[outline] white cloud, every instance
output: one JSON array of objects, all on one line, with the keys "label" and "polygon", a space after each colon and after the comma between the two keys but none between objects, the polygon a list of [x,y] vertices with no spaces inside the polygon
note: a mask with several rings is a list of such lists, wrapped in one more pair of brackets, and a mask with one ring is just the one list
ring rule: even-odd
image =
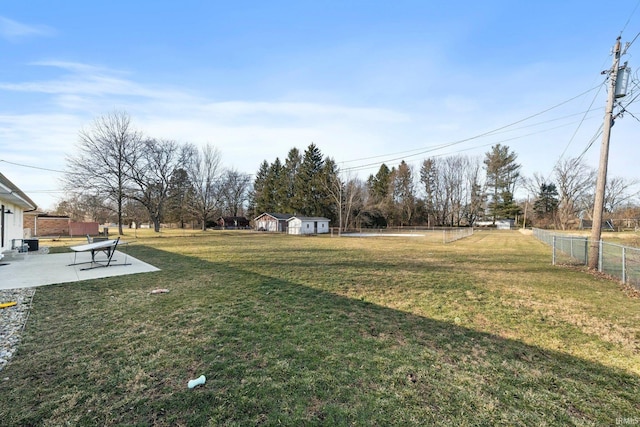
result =
[{"label": "white cloud", "polygon": [[40,25],[28,25],[0,16],[0,37],[10,41],[14,41],[28,37],[41,36],[51,36],[55,34],[55,32],[51,27]]},{"label": "white cloud", "polygon": [[[131,79],[124,72],[75,62],[47,61],[32,65],[55,67],[65,72],[62,76],[44,81],[0,82],[0,90],[25,93],[39,97],[38,111],[19,115],[9,106],[0,107],[0,135],[2,160],[56,170],[65,169],[64,157],[73,153],[79,129],[91,127],[91,119],[114,110],[124,110],[130,114],[136,127],[150,136],[174,139],[181,142],[191,142],[197,145],[212,143],[221,149],[224,165],[253,174],[263,160],[272,161],[277,157],[284,158],[293,146],[303,150],[314,141],[324,153],[340,161],[361,157],[372,152],[388,152],[390,147],[384,147],[386,127],[406,126],[412,118],[402,112],[384,108],[368,108],[331,103],[237,100],[220,101],[194,95],[188,90],[142,84]],[[49,192],[59,189],[58,174],[37,170],[26,170],[3,163],[1,168],[22,171],[21,188],[35,191],[43,206],[53,206],[58,193]],[[19,104],[20,94],[14,97]]]}]

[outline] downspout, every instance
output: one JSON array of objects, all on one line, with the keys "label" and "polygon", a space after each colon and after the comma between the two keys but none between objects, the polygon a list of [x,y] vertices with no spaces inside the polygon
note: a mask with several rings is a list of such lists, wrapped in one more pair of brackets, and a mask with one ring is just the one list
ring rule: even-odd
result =
[{"label": "downspout", "polygon": [[1,204],[0,211],[0,231],[1,229],[0,236],[0,248],[4,248],[5,236],[5,206]]}]

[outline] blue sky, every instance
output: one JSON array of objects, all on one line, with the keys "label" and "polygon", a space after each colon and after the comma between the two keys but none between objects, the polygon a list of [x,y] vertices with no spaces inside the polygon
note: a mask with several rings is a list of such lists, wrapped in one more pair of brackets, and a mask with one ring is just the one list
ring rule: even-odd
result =
[{"label": "blue sky", "polygon": [[[559,156],[575,157],[582,153],[602,122],[606,89],[588,91],[604,83],[600,72],[611,67],[610,51],[618,35],[630,43],[640,31],[638,0],[622,0],[609,7],[598,1],[383,1],[314,1],[232,2],[210,1],[53,1],[4,2],[0,7],[0,170],[43,208],[51,208],[61,195],[59,180],[66,156],[72,154],[82,128],[90,128],[93,118],[116,110],[129,112],[135,127],[150,136],[219,147],[224,166],[254,174],[262,160],[285,158],[290,147],[306,148],[312,141],[346,171],[365,177],[375,172],[382,161],[393,167],[403,158],[418,171],[421,160],[430,155],[466,154],[480,157],[496,143],[506,144],[517,153],[525,175],[550,173]],[[637,162],[640,109],[631,103],[628,114],[613,127],[609,175],[638,178]],[[640,44],[632,44],[624,58],[635,71],[640,67]],[[600,138],[585,155],[586,162],[597,168]],[[531,119],[479,139],[474,137],[534,115]],[[543,114],[535,115],[584,92],[588,93]],[[469,137],[474,139],[444,148],[437,148]]]}]

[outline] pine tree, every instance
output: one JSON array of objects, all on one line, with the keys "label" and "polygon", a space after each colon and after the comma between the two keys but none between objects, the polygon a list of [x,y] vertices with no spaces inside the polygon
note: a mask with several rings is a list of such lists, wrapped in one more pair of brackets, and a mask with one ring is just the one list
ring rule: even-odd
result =
[{"label": "pine tree", "polygon": [[265,192],[269,173],[269,164],[265,159],[260,165],[254,180],[253,193],[251,198],[250,205],[253,209],[253,212],[256,216],[268,211],[267,206],[268,197]]},{"label": "pine tree", "polygon": [[299,173],[302,161],[302,156],[297,148],[292,148],[289,152],[284,164],[284,170],[283,170],[281,183],[282,187],[280,193],[283,198],[282,203],[282,213],[291,213],[296,211],[294,206],[295,194],[295,185],[296,177]]},{"label": "pine tree", "polygon": [[513,195],[516,183],[519,177],[520,164],[516,163],[517,156],[514,152],[510,152],[509,147],[497,144],[487,153],[484,161],[486,173],[486,179],[487,195],[489,199],[489,215],[493,218],[494,224],[496,219],[504,217],[507,218],[514,218],[518,210],[514,208]]},{"label": "pine tree", "polygon": [[533,206],[534,212],[539,222],[539,226],[547,226],[551,224],[555,217],[558,210],[559,202],[558,192],[556,186],[552,183],[548,184],[543,182],[541,183],[539,192]]},{"label": "pine tree", "polygon": [[412,170],[403,159],[393,177],[393,198],[397,213],[396,217],[400,225],[411,225],[412,220],[415,212],[415,203],[416,201]]},{"label": "pine tree", "polygon": [[394,207],[392,197],[392,191],[393,177],[395,173],[395,168],[389,169],[386,164],[382,164],[375,176],[371,174],[367,181],[367,185],[372,200],[368,210],[372,225],[381,226],[388,225],[393,217],[393,213]]},{"label": "pine tree", "polygon": [[320,176],[324,163],[322,155],[320,151],[316,145],[312,143],[305,151],[299,172],[296,176],[294,184],[294,190],[293,205],[296,214],[304,216],[321,216],[323,211],[322,192],[322,185]]}]

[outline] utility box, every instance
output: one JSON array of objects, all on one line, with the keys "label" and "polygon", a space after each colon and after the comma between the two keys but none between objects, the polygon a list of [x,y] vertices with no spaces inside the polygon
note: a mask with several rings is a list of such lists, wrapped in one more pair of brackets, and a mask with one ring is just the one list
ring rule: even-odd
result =
[{"label": "utility box", "polygon": [[39,240],[37,239],[23,239],[23,242],[28,245],[28,251],[30,252],[34,252],[39,250]]},{"label": "utility box", "polygon": [[620,98],[626,96],[628,84],[631,72],[631,69],[626,64],[618,69],[618,71],[615,88],[615,97]]},{"label": "utility box", "polygon": [[16,249],[20,252],[34,252],[39,250],[39,239],[12,239],[12,249]]}]

